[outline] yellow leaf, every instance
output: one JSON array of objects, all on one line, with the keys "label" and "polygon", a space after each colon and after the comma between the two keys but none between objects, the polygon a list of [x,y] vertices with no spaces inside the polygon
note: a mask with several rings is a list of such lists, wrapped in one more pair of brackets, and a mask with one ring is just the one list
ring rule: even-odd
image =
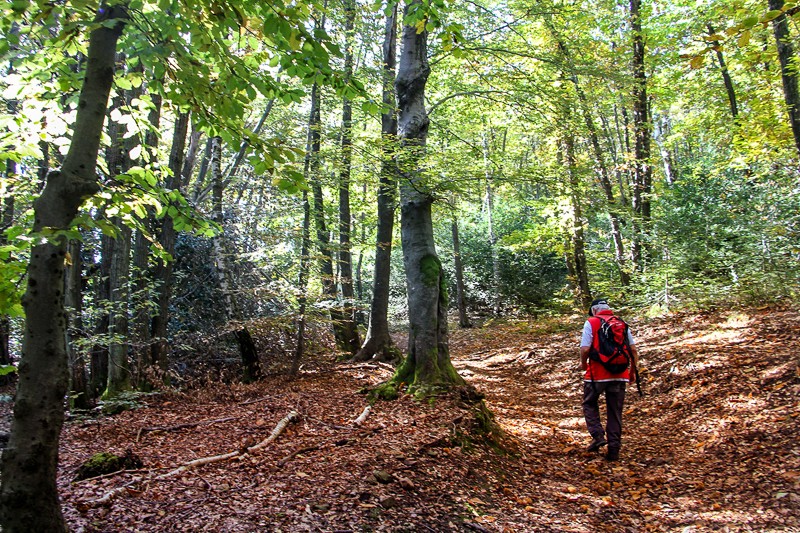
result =
[{"label": "yellow leaf", "polygon": [[749,42],[750,40],[751,34],[749,30],[745,30],[739,37],[737,41],[738,46],[742,47],[746,46]]},{"label": "yellow leaf", "polygon": [[693,69],[698,69],[702,67],[704,62],[705,56],[703,55],[700,55],[693,57],[690,62],[690,67]]}]

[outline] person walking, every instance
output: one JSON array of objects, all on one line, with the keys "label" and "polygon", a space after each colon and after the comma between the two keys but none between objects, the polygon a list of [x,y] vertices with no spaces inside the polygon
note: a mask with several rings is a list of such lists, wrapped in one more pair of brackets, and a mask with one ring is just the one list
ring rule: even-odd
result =
[{"label": "person walking", "polygon": [[[605,458],[610,461],[618,461],[621,447],[623,407],[627,383],[635,383],[637,379],[636,371],[638,358],[638,350],[633,337],[624,321],[615,316],[606,299],[597,299],[592,302],[589,311],[589,317],[584,325],[580,345],[581,368],[584,372],[584,393],[582,407],[587,427],[592,439],[586,451],[591,452],[598,451],[602,446],[609,445]],[[627,336],[627,343],[621,342],[617,346],[627,359],[627,363],[614,365],[603,363],[598,355],[601,351],[601,337],[608,337],[610,333],[616,333],[619,341]],[[604,394],[606,404],[606,424],[604,429],[601,419],[599,408],[599,397]],[[607,323],[609,327],[600,334],[600,329]],[[609,350],[604,346],[604,352]]]}]

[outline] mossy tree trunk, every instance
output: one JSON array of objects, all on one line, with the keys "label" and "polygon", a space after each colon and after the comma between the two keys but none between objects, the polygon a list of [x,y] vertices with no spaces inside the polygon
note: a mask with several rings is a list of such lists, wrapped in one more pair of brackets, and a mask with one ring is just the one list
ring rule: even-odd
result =
[{"label": "mossy tree trunk", "polygon": [[[26,317],[18,384],[9,442],[2,456],[2,486],[0,490],[0,523],[5,533],[38,531],[59,532],[67,530],[60,506],[56,482],[59,437],[64,418],[64,399],[68,386],[66,342],[66,315],[64,305],[64,277],[67,243],[65,236],[55,236],[33,247],[29,264],[27,289],[23,301]],[[98,24],[90,34],[85,77],[78,103],[71,144],[61,169],[48,174],[46,186],[34,204],[34,231],[63,230],[69,227],[83,202],[99,190],[96,168],[101,134],[114,73],[114,54],[128,14],[123,4],[112,7],[104,6],[99,12],[97,23],[117,19],[117,24]]]},{"label": "mossy tree trunk", "polygon": [[[409,390],[421,395],[465,383],[453,367],[449,356],[447,314],[448,306],[446,285],[442,267],[435,248],[431,209],[434,198],[424,182],[419,162],[425,148],[429,123],[424,100],[425,87],[430,71],[427,59],[427,31],[417,32],[415,25],[404,25],[402,40],[403,46],[395,85],[399,104],[398,135],[401,145],[401,235],[408,297],[409,339],[407,357],[398,369],[393,379],[395,383],[404,382],[410,385]],[[416,1],[406,6],[406,18],[411,8],[417,8],[420,2]]]}]

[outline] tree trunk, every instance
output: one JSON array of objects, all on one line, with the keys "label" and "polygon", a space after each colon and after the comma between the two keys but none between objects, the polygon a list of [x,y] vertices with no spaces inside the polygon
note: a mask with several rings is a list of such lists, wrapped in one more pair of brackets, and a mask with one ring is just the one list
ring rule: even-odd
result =
[{"label": "tree trunk", "polygon": [[[210,167],[212,178],[212,206],[213,220],[223,228],[222,232],[213,238],[213,248],[218,284],[223,297],[225,318],[228,325],[240,319],[236,303],[230,289],[230,279],[225,253],[223,202],[224,185],[221,164],[222,149],[220,137],[213,137],[210,161]],[[251,335],[247,328],[244,324],[238,323],[234,327],[234,334],[239,344],[242,363],[242,381],[247,384],[258,380],[261,376],[261,370],[257,350]]]},{"label": "tree trunk", "polygon": [[[157,314],[152,318],[151,327],[153,341],[151,359],[153,370],[157,372],[160,380],[167,382],[168,348],[167,334],[169,318],[169,307],[171,296],[171,281],[173,265],[172,261],[158,260],[154,279],[159,285],[157,291]],[[173,139],[169,161],[169,165],[172,175],[166,184],[167,189],[182,191],[182,184],[181,180],[189,119],[189,113],[181,113],[177,118],[173,134]],[[159,237],[159,241],[165,253],[174,255],[176,234],[171,216],[166,216],[163,221]]]},{"label": "tree trunk", "polygon": [[647,84],[645,68],[645,47],[641,21],[641,0],[630,0],[630,14],[633,45],[633,72],[634,78],[633,101],[633,116],[635,137],[634,152],[634,172],[632,202],[634,212],[633,221],[633,238],[631,250],[634,267],[638,270],[642,269],[650,233],[652,178],[652,167],[650,163],[651,147],[651,128],[648,111]]},{"label": "tree trunk", "polygon": [[338,293],[333,267],[333,254],[331,248],[330,236],[327,228],[319,166],[321,143],[320,92],[319,87],[315,82],[312,88],[307,148],[308,174],[314,199],[312,213],[316,231],[316,240],[320,254],[319,265],[321,277],[323,297],[329,302],[330,316],[336,345],[339,350],[351,353],[351,336],[344,326],[345,318],[336,301]]},{"label": "tree trunk", "polygon": [[[352,158],[352,103],[345,95],[343,99],[341,144],[342,154],[342,167],[339,183],[339,266],[343,305],[342,310],[342,331],[345,343],[345,347],[350,354],[354,355],[359,351],[360,341],[355,314],[352,259],[351,248],[351,229],[352,225],[350,205],[350,189]],[[352,76],[353,66],[353,34],[355,22],[356,8],[354,0],[345,0],[345,20],[346,43],[344,71],[345,80],[349,81]]]},{"label": "tree trunk", "polygon": [[134,374],[136,387],[141,390],[149,390],[151,381],[147,376],[150,366],[149,348],[150,334],[149,289],[152,282],[149,277],[148,271],[149,263],[149,243],[141,230],[137,230],[134,239],[132,285],[133,324],[131,334],[131,343],[133,350],[133,360],[135,365]]},{"label": "tree trunk", "polygon": [[563,42],[558,37],[555,29],[551,26],[551,30],[558,40],[558,46],[566,61],[569,71],[569,76],[575,88],[584,121],[588,134],[595,166],[595,171],[607,201],[611,226],[611,235],[615,250],[615,260],[618,267],[621,285],[626,288],[630,283],[630,277],[627,270],[621,229],[622,221],[617,209],[617,204],[614,194],[608,170],[600,143],[596,127],[590,111],[587,99],[574,68],[569,50]]},{"label": "tree trunk", "polygon": [[[427,59],[427,31],[418,32],[415,25],[404,25],[402,40],[403,46],[395,85],[399,104],[398,135],[401,145],[401,233],[408,298],[409,330],[408,353],[392,381],[409,383],[409,392],[425,395],[435,390],[465,383],[452,366],[449,353],[447,316],[448,306],[445,280],[441,264],[435,249],[431,209],[433,197],[424,186],[420,174],[419,161],[425,148],[429,123],[424,100],[424,90],[430,71]],[[405,17],[409,16],[410,10],[421,8],[421,0],[415,0],[405,7]]]},{"label": "tree trunk", "polygon": [[[729,102],[732,118],[736,121],[738,114],[738,109],[736,95],[732,79],[728,70],[721,46],[716,49],[716,55],[720,69]],[[707,26],[709,34],[713,35],[716,31],[710,23]]]},{"label": "tree trunk", "polygon": [[131,230],[123,225],[119,219],[115,219],[119,232],[115,241],[110,280],[111,294],[111,309],[109,327],[109,332],[112,340],[109,344],[109,354],[108,377],[103,399],[109,399],[131,389],[131,375],[128,354],[129,323],[128,318],[131,239]]},{"label": "tree trunk", "polygon": [[[9,365],[13,362],[10,350],[11,326],[11,322],[7,314],[0,317],[0,365]],[[0,223],[0,245],[7,245],[7,240],[5,230],[9,228],[13,223],[14,213],[14,202],[13,189],[8,191],[9,195],[2,199],[2,220]],[[9,183],[13,183],[12,177],[17,174],[17,163],[9,158],[6,164],[6,177]],[[0,376],[0,385],[6,385],[11,383],[15,378],[12,374],[4,376]],[[7,261],[12,260],[9,257]]]},{"label": "tree trunk", "polygon": [[468,328],[472,326],[467,312],[466,291],[464,282],[463,265],[460,250],[460,243],[458,221],[456,217],[454,217],[451,224],[451,229],[453,244],[454,262],[456,285],[457,306],[459,315],[459,326],[462,328]]},{"label": "tree trunk", "polygon": [[577,290],[577,298],[582,308],[587,310],[592,300],[592,296],[590,288],[585,253],[585,238],[581,203],[580,186],[574,148],[574,137],[567,131],[565,141],[565,151],[569,188],[569,193],[572,210],[572,229],[570,237],[571,259],[570,263],[574,270],[575,285]]},{"label": "tree trunk", "polygon": [[492,294],[493,314],[498,317],[501,313],[502,307],[501,287],[499,253],[497,247],[497,238],[495,232],[493,220],[494,199],[493,188],[493,175],[490,158],[488,133],[484,131],[482,141],[483,147],[484,169],[486,182],[484,206],[485,204],[488,235],[488,243],[490,248],[492,260]]},{"label": "tree trunk", "polygon": [[397,137],[397,119],[395,94],[393,84],[395,76],[397,28],[397,5],[392,3],[392,10],[386,21],[383,49],[383,87],[382,96],[384,111],[382,118],[382,163],[377,201],[377,223],[376,248],[374,268],[374,289],[371,302],[369,324],[364,344],[353,359],[361,361],[370,359],[374,356],[381,361],[398,362],[402,357],[399,350],[394,344],[389,332],[388,311],[391,271],[391,259],[397,192],[397,180],[398,168],[396,155]]},{"label": "tree trunk", "polygon": [[[291,375],[296,375],[299,371],[302,359],[304,355],[305,343],[304,333],[306,321],[307,291],[310,259],[309,255],[311,246],[310,226],[311,212],[308,196],[308,192],[304,188],[302,199],[304,217],[301,238],[300,264],[298,278],[298,322],[297,327],[295,351],[292,359],[290,371]],[[309,159],[306,157],[305,166],[305,173],[308,174]]]},{"label": "tree trunk", "polygon": [[82,246],[80,241],[74,240],[69,243],[68,251],[70,260],[66,262],[67,269],[66,274],[65,305],[69,318],[69,325],[67,333],[68,364],[70,372],[70,378],[69,399],[70,407],[78,409],[88,409],[91,405],[85,357],[82,350],[78,348],[78,342],[82,337],[83,324],[82,317]]},{"label": "tree trunk", "polygon": [[[64,274],[67,240],[61,236],[33,247],[29,264],[27,289],[23,301],[27,315],[10,440],[2,455],[2,486],[0,490],[0,522],[5,533],[38,531],[57,532],[68,531],[60,508],[56,482],[59,436],[64,419],[64,398],[68,388],[64,294]],[[67,230],[84,201],[99,190],[96,168],[101,134],[114,73],[114,54],[127,14],[123,5],[101,10],[99,24],[90,34],[85,78],[80,94],[70,147],[60,171],[50,172],[44,189],[34,204],[34,232],[47,228]],[[110,19],[119,19],[117,24],[101,24]]]},{"label": "tree trunk", "polygon": [[[93,268],[97,271],[95,277],[95,297],[98,302],[107,302],[111,300],[110,287],[110,277],[114,244],[114,239],[107,235],[103,234],[100,239],[100,264]],[[108,376],[108,365],[109,357],[108,346],[104,341],[93,345],[90,354],[90,392],[93,399],[98,399],[106,387]],[[100,310],[92,336],[106,338],[108,334],[110,315],[106,307]]]},{"label": "tree trunk", "polygon": [[[775,36],[778,56],[781,66],[782,81],[785,101],[796,148],[800,155],[800,91],[798,87],[798,77],[796,65],[793,64],[795,60],[793,46],[790,40],[788,19],[786,14],[782,14],[773,20],[773,32]],[[784,0],[769,0],[769,10],[781,10],[784,4]]]}]

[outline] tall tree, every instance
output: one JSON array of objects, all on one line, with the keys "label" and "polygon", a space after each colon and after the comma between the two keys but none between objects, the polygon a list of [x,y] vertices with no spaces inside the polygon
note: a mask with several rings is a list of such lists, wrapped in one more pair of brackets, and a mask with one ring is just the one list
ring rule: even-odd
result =
[{"label": "tall tree", "polygon": [[[780,62],[783,87],[784,99],[789,117],[789,120],[798,154],[800,154],[800,89],[798,85],[798,75],[794,48],[790,39],[788,18],[786,13],[782,13],[772,21],[774,35],[776,42],[778,57]],[[783,10],[785,0],[768,0],[769,10]]]},{"label": "tall tree", "polygon": [[[152,368],[160,374],[159,379],[168,380],[167,369],[168,343],[167,337],[172,283],[171,283],[173,264],[171,260],[158,259],[154,280],[158,283],[157,313],[152,317],[151,330],[153,339],[151,359]],[[182,176],[183,164],[189,121],[189,112],[181,112],[176,119],[169,159],[170,175],[165,185],[166,189],[179,192],[183,189]],[[164,252],[170,256],[174,255],[176,234],[172,216],[168,214],[163,220],[159,234],[159,240]]]},{"label": "tall tree", "polygon": [[433,195],[420,167],[427,139],[429,122],[425,106],[425,88],[430,71],[427,55],[427,36],[421,0],[415,0],[406,4],[402,40],[402,48],[395,85],[398,99],[398,135],[401,146],[401,232],[410,324],[407,356],[396,372],[393,381],[408,383],[410,391],[423,395],[437,388],[447,388],[465,383],[455,370],[450,359],[447,321],[448,301],[445,278],[441,262],[435,250],[432,214]]},{"label": "tall tree", "polygon": [[634,236],[631,249],[634,265],[641,270],[646,244],[649,233],[651,214],[652,168],[650,161],[651,151],[651,130],[647,92],[647,81],[645,67],[645,41],[642,29],[641,0],[630,0],[630,12],[633,52],[633,76],[634,80],[633,93],[634,149],[633,199],[632,204],[634,212]]},{"label": "tall tree", "polygon": [[213,239],[213,251],[217,281],[223,298],[224,315],[227,323],[226,327],[233,326],[233,332],[239,345],[242,362],[242,381],[248,383],[258,380],[261,376],[261,369],[257,350],[250,331],[244,323],[232,323],[241,319],[237,303],[233,296],[230,284],[230,274],[226,256],[225,223],[223,209],[223,197],[225,188],[221,166],[222,150],[222,139],[216,135],[212,140],[211,154],[209,167],[211,172],[213,188],[212,195],[212,206],[213,220],[220,226],[221,230]]},{"label": "tall tree", "polygon": [[[355,318],[353,267],[351,248],[351,237],[352,219],[350,205],[350,190],[353,146],[352,117],[352,101],[346,94],[343,98],[342,113],[342,127],[341,138],[342,164],[339,182],[339,270],[343,304],[342,313],[342,330],[343,340],[348,351],[353,355],[357,353],[360,347],[358,328]],[[356,7],[354,0],[344,0],[345,18],[345,46],[344,73],[345,81],[349,82],[353,75],[354,52],[353,54]]]},{"label": "tall tree", "polygon": [[383,107],[381,137],[381,169],[377,200],[377,228],[373,283],[374,287],[370,309],[369,324],[364,344],[354,358],[356,360],[368,360],[374,356],[383,361],[399,361],[401,356],[389,333],[388,311],[391,271],[391,257],[397,194],[398,167],[396,154],[397,138],[397,107],[393,83],[395,78],[397,29],[397,2],[390,2],[391,8],[386,20],[383,45],[382,96]]},{"label": "tall tree", "polygon": [[[60,532],[67,530],[60,507],[56,479],[59,437],[64,418],[63,400],[68,386],[64,301],[64,273],[67,243],[66,236],[56,234],[32,248],[25,297],[26,323],[10,441],[2,456],[2,486],[0,490],[0,523],[6,533],[37,531]],[[116,46],[128,16],[125,4],[110,6],[103,4],[99,10],[89,41],[84,82],[80,94],[70,147],[60,170],[50,172],[43,191],[34,204],[35,219],[33,230],[38,233],[69,228],[83,202],[99,190],[96,168],[101,134],[113,78]]]}]

